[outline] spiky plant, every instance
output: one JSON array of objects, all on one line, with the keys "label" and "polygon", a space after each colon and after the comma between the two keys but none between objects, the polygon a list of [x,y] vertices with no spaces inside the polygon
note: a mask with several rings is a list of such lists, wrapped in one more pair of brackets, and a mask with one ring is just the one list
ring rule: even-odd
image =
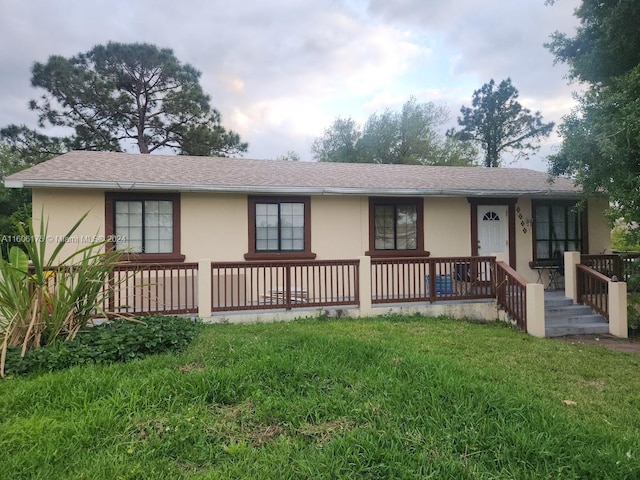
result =
[{"label": "spiky plant", "polygon": [[[85,326],[95,313],[101,312],[104,301],[109,292],[109,280],[114,267],[119,259],[118,253],[107,250],[106,241],[96,241],[65,256],[63,252],[64,242],[57,243],[50,255],[47,251],[48,225],[41,216],[39,232],[36,236],[32,225],[18,227],[22,240],[21,247],[11,247],[5,260],[0,258],[0,332],[2,339],[0,350],[0,376],[4,376],[4,367],[7,348],[21,345],[23,357],[28,349],[40,347],[59,337],[72,339],[81,328]],[[88,214],[84,214],[68,231],[64,238],[71,238]]]}]

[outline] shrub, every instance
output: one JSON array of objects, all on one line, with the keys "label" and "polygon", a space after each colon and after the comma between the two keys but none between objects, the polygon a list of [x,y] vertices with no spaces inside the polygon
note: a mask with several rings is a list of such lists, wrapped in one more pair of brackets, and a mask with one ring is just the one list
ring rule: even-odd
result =
[{"label": "shrub", "polygon": [[[46,250],[48,236],[48,228],[41,216],[39,232],[36,236],[32,224],[18,226],[22,243],[21,248],[14,246],[8,251],[7,259],[0,258],[0,334],[2,341],[0,348],[0,376],[4,376],[5,358],[10,347],[21,346],[21,356],[25,355],[27,351],[53,342],[60,337],[72,340],[78,331],[86,325],[96,310],[100,311],[108,290],[105,285],[119,257],[118,252],[106,252],[107,241],[97,241],[78,249],[65,257],[64,242],[59,242],[50,254]],[[85,218],[86,213],[74,225],[64,237],[71,237]]]},{"label": "shrub", "polygon": [[138,317],[131,320],[118,319],[95,326],[86,327],[78,332],[74,339],[65,341],[57,340],[43,347],[27,351],[23,358],[20,347],[8,348],[5,369],[7,375],[21,375],[34,372],[44,372],[58,370],[77,365],[120,362],[143,358],[148,355],[181,351],[192,341],[200,330],[201,323],[179,317],[153,315],[145,317]]}]

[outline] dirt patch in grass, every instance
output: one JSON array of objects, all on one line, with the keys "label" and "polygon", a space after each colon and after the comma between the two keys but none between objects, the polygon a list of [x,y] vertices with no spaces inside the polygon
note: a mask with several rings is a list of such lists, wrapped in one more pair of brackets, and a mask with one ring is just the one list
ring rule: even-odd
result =
[{"label": "dirt patch in grass", "polygon": [[178,367],[178,370],[182,373],[198,372],[202,372],[205,370],[204,366],[199,364],[192,363],[190,364],[182,365]]},{"label": "dirt patch in grass", "polygon": [[336,420],[327,422],[322,424],[308,424],[297,429],[297,433],[305,437],[314,439],[317,443],[322,444],[326,443],[336,435],[352,429],[356,426],[348,419],[346,418],[341,418]]},{"label": "dirt patch in grass", "polygon": [[636,354],[640,354],[640,339],[622,339],[608,334],[594,335],[569,335],[556,338],[559,340],[574,344],[592,345],[596,345],[613,350]]}]

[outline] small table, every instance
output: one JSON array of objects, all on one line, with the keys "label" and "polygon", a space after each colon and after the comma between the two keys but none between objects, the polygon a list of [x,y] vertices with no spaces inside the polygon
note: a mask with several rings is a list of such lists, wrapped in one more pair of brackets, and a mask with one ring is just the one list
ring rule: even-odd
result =
[{"label": "small table", "polygon": [[[558,266],[548,265],[550,266],[535,266],[531,267],[537,272],[537,282],[543,285],[545,289],[550,289],[553,285],[553,287],[557,287],[557,283],[559,278],[559,270]],[[544,278],[547,277],[547,282],[545,286]]]}]

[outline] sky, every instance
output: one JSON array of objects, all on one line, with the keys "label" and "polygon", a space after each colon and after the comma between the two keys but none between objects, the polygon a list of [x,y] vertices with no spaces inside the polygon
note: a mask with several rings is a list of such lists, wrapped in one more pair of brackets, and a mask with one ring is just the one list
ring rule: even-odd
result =
[{"label": "sky", "polygon": [[[30,86],[32,63],[45,62],[52,54],[70,57],[111,41],[127,43],[144,42],[173,50],[177,58],[201,71],[201,86],[211,98],[211,105],[222,113],[222,125],[237,132],[250,146],[246,158],[275,158],[293,150],[304,160],[312,160],[311,145],[338,116],[363,123],[372,113],[399,109],[412,95],[420,102],[432,102],[449,108],[451,126],[455,126],[461,106],[470,106],[473,92],[491,79],[498,81],[510,77],[520,94],[519,103],[533,111],[540,111],[545,121],[557,122],[572,109],[574,85],[568,85],[565,65],[554,65],[554,58],[543,45],[555,30],[573,35],[578,20],[572,15],[580,0],[560,0],[550,7],[541,0],[239,0],[0,0],[0,127],[16,123],[36,128],[36,114],[28,109],[28,102],[45,93]],[[508,165],[546,171],[546,156],[557,150],[560,140],[555,130],[538,153],[528,160],[508,161]]]}]

